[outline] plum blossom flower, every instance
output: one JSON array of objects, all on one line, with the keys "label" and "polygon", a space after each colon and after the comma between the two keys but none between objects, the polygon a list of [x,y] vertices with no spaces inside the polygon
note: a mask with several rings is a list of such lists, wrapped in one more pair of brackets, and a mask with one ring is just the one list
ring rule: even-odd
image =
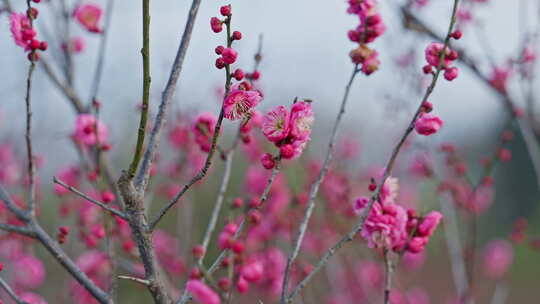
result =
[{"label": "plum blossom flower", "polygon": [[205,284],[200,281],[196,280],[191,280],[187,282],[186,289],[192,294],[195,299],[202,304],[220,304],[221,302],[219,296],[209,287]]},{"label": "plum blossom flower", "polygon": [[261,101],[262,97],[258,91],[249,91],[236,89],[231,91],[229,95],[225,99],[223,104],[224,112],[224,117],[231,120],[237,120],[245,117],[251,113],[256,105]]},{"label": "plum blossom flower", "polygon": [[487,276],[493,279],[499,279],[503,277],[512,263],[513,255],[513,251],[512,247],[510,243],[504,240],[493,240],[487,244],[484,250],[484,262],[483,266],[484,272]]},{"label": "plum blossom flower", "polygon": [[82,4],[75,9],[73,13],[74,18],[87,30],[94,33],[99,33],[102,31],[99,26],[99,22],[101,18],[103,13],[102,9],[99,5],[95,4]]},{"label": "plum blossom flower", "polygon": [[278,106],[271,111],[266,114],[263,118],[262,125],[262,129],[263,133],[267,138],[271,142],[277,143],[283,140],[288,135],[289,131],[289,122],[290,116],[288,110],[283,106]]},{"label": "plum blossom flower", "polygon": [[[375,201],[372,206],[372,208],[365,222],[364,227],[361,232],[361,236],[367,241],[370,248],[385,248],[389,249],[402,248],[407,240],[408,235],[406,230],[407,226],[407,211],[400,205],[393,203],[382,203]],[[367,208],[367,204],[360,204],[361,209]],[[366,202],[366,198],[359,200],[365,202]]]},{"label": "plum blossom flower", "polygon": [[79,114],[76,119],[76,126],[73,135],[74,140],[84,145],[88,146],[92,146],[99,142],[101,144],[106,143],[108,136],[108,131],[106,126],[102,122],[98,121],[93,115],[89,114]]},{"label": "plum blossom flower", "polygon": [[296,102],[291,108],[290,131],[290,135],[297,140],[304,141],[310,137],[312,125],[314,120],[314,115],[311,104],[307,102]]},{"label": "plum blossom flower", "polygon": [[26,49],[27,49],[29,42],[35,35],[35,31],[31,28],[29,18],[23,13],[14,13],[16,12],[10,14],[9,18],[10,24],[10,30],[14,40],[15,44]]},{"label": "plum blossom flower", "polygon": [[421,114],[419,118],[416,120],[415,125],[415,129],[417,133],[426,136],[428,136],[435,133],[443,126],[443,122],[438,116],[431,114]]}]

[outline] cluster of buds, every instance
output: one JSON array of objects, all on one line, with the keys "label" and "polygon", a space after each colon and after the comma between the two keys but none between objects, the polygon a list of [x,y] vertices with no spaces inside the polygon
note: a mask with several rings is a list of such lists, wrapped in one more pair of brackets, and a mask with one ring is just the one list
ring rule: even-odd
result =
[{"label": "cluster of buds", "polygon": [[[231,5],[225,5],[220,8],[220,14],[225,18],[222,20],[217,17],[211,17],[210,23],[212,31],[216,33],[220,33],[223,29],[223,24],[228,28],[227,33],[227,47],[219,45],[215,49],[215,53],[220,56],[216,61],[215,65],[218,69],[222,69],[236,62],[238,55],[237,51],[231,47],[233,41],[242,39],[242,33],[238,31],[235,31],[230,34],[230,24],[232,13]],[[240,69],[240,71],[235,71],[233,77],[240,81],[243,77],[243,73]]]},{"label": "cluster of buds", "polygon": [[10,30],[14,40],[15,44],[21,47],[26,51],[29,52],[28,57],[29,61],[38,61],[40,57],[40,53],[37,51],[45,51],[48,47],[48,43],[45,41],[41,41],[37,39],[37,34],[33,27],[33,21],[38,18],[39,13],[37,9],[33,7],[29,7],[26,13],[12,13],[9,18],[10,20]]},{"label": "cluster of buds", "polygon": [[358,65],[362,65],[361,69],[364,74],[369,75],[376,71],[380,65],[380,61],[378,58],[378,52],[368,47],[367,44],[372,42],[384,33],[386,28],[378,11],[376,0],[349,0],[349,7],[347,12],[358,16],[360,22],[356,29],[348,31],[348,35],[349,39],[354,42],[359,43],[359,47],[350,52],[350,56],[353,62]]},{"label": "cluster of buds", "polygon": [[434,42],[429,44],[425,51],[425,58],[428,64],[423,67],[424,74],[433,74],[433,68],[438,69],[440,64],[443,71],[444,69],[444,78],[449,81],[451,81],[458,77],[459,71],[457,67],[451,66],[454,61],[458,59],[458,55],[457,51],[453,50],[441,43]]},{"label": "cluster of buds", "polygon": [[58,228],[58,232],[57,237],[58,243],[63,244],[66,242],[67,237],[69,233],[69,227],[67,226],[62,226]]}]

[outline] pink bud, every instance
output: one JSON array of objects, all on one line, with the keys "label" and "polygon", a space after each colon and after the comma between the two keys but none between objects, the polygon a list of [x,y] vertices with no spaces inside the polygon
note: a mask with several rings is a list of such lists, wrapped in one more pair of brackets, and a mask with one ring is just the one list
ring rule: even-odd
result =
[{"label": "pink bud", "polygon": [[415,125],[415,129],[417,133],[423,135],[428,136],[435,133],[442,127],[443,123],[443,121],[437,116],[430,114],[423,114],[416,120]]},{"label": "pink bud", "polygon": [[449,67],[451,68],[447,68],[444,73],[444,78],[449,81],[451,81],[458,77],[458,69],[455,67]]},{"label": "pink bud", "polygon": [[232,35],[232,40],[241,40],[242,38],[242,33],[238,31],[234,31]]},{"label": "pink bud", "polygon": [[234,49],[230,48],[225,48],[223,51],[221,59],[227,64],[232,64],[236,61],[238,54]]},{"label": "pink bud", "polygon": [[287,144],[280,147],[280,153],[281,157],[285,159],[289,159],[293,157],[294,155],[294,148],[291,144]]},{"label": "pink bud", "polygon": [[261,162],[264,168],[269,170],[274,168],[275,164],[275,161],[273,157],[270,153],[264,153],[261,158]]},{"label": "pink bud", "polygon": [[222,16],[230,16],[231,14],[231,5],[225,5],[220,8],[220,12]]},{"label": "pink bud", "polygon": [[255,282],[259,281],[262,277],[264,272],[264,268],[261,262],[257,261],[255,261],[245,265],[242,269],[241,274],[243,278],[249,282]]},{"label": "pink bud", "polygon": [[222,21],[218,19],[220,18],[214,17],[212,17],[210,21],[211,28],[213,32],[218,33],[222,31],[223,28]]}]

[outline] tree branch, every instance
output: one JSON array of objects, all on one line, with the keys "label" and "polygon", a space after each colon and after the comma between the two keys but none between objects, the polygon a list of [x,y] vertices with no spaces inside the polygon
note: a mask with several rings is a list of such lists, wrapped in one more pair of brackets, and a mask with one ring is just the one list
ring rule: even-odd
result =
[{"label": "tree branch", "polygon": [[16,304],[29,304],[28,302],[24,301],[16,295],[14,291],[3,278],[0,277],[0,287],[14,300]]},{"label": "tree branch", "polygon": [[54,176],[53,179],[54,183],[61,185],[61,186],[80,197],[96,205],[118,217],[122,218],[123,220],[127,220],[126,214],[123,212],[119,210],[113,208],[106,204],[94,199],[73,187],[66,184],[62,181],[58,179]]}]

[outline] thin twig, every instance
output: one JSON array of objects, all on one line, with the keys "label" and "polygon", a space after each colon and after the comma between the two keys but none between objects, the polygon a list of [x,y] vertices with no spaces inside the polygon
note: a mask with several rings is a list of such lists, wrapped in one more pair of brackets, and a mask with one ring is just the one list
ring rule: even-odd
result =
[{"label": "thin twig", "polygon": [[53,182],[61,186],[82,198],[96,205],[125,220],[127,220],[127,217],[125,213],[116,209],[113,208],[106,204],[94,199],[73,187],[68,185],[55,177],[53,177]]},{"label": "thin twig", "polygon": [[142,156],[146,131],[149,108],[149,99],[151,79],[150,70],[150,0],[142,0],[143,22],[143,46],[141,50],[141,54],[143,59],[143,82],[142,105],[137,141],[134,155],[128,171],[129,178],[134,178]]},{"label": "thin twig", "polygon": [[4,230],[5,231],[19,234],[34,238],[36,236],[35,235],[32,230],[28,228],[25,226],[18,226],[7,224],[0,223],[0,230]]},{"label": "thin twig", "polygon": [[[35,69],[35,61],[36,51],[32,50],[29,55],[30,61],[26,82],[26,94],[25,98],[26,110],[26,131],[25,135],[28,167],[27,168],[27,172],[29,180],[29,185],[28,208],[31,216],[35,215],[35,201],[36,197],[35,180],[35,172],[33,152],[31,133],[32,123],[31,91],[32,85],[32,76]],[[33,28],[33,16],[29,13],[26,13],[30,21],[30,27]],[[27,0],[27,9],[30,13],[31,8],[30,0]]]},{"label": "thin twig", "polygon": [[97,58],[97,62],[93,80],[92,85],[91,97],[90,102],[96,101],[98,96],[105,63],[107,44],[109,35],[113,9],[115,0],[107,0],[107,4],[105,12],[106,14],[100,41],[98,53]]},{"label": "thin twig", "polygon": [[295,296],[302,290],[313,277],[319,271],[323,268],[334,254],[346,244],[352,241],[357,234],[361,231],[375,201],[379,200],[379,195],[386,180],[391,174],[393,167],[401,148],[410,134],[414,129],[414,124],[421,113],[422,105],[431,95],[435,87],[440,74],[442,70],[445,51],[448,48],[451,34],[456,20],[456,16],[459,0],[454,0],[451,18],[443,48],[440,55],[439,64],[433,76],[432,82],[427,89],[412,119],[404,133],[395,147],[387,164],[384,173],[371,198],[366,207],[363,211],[357,223],[350,232],[341,238],[338,242],[328,249],[321,259],[317,262],[311,272],[298,284],[287,298],[286,303],[290,303]]},{"label": "thin twig", "polygon": [[331,136],[328,145],[326,156],[318,176],[311,186],[306,210],[303,218],[300,224],[296,238],[293,244],[293,249],[289,255],[285,272],[282,285],[282,290],[280,303],[285,303],[286,297],[288,290],[289,280],[292,266],[300,251],[301,245],[311,216],[315,206],[315,199],[318,193],[319,188],[329,170],[329,166],[333,156],[333,152],[338,130],[345,110],[351,87],[355,78],[359,71],[357,65],[355,65],[353,71],[347,84],[345,90],[342,100],[340,109],[335,120]]},{"label": "thin twig", "polygon": [[149,286],[150,282],[147,280],[135,277],[122,275],[118,275],[120,276],[116,276],[120,279],[128,280],[141,284],[145,286]]},{"label": "thin twig", "polygon": [[17,304],[29,304],[28,302],[24,301],[20,298],[18,297],[14,291],[4,279],[0,277],[0,286],[16,303]]},{"label": "thin twig", "polygon": [[[152,231],[169,209],[173,207],[190,188],[205,177],[212,164],[212,161],[218,146],[217,143],[220,135],[222,123],[224,118],[224,108],[222,106],[215,126],[213,132],[210,149],[207,155],[204,165],[198,173],[182,188],[168,204],[160,209],[156,217],[151,222],[149,227]],[[225,100],[229,94],[231,86],[232,80],[230,65],[226,64],[224,69],[226,74],[225,89],[223,99]],[[232,47],[231,22],[232,17],[228,16],[224,22],[226,24],[227,32],[227,47]]]},{"label": "thin twig", "polygon": [[182,37],[171,71],[168,81],[162,95],[162,99],[159,108],[142,162],[141,168],[135,178],[135,185],[140,192],[144,193],[148,182],[151,165],[154,159],[160,139],[166,120],[169,105],[173,97],[180,74],[182,70],[184,60],[191,38],[193,29],[201,0],[193,0],[188,16]]},{"label": "thin twig", "polygon": [[383,255],[385,267],[385,275],[384,296],[384,304],[389,304],[390,302],[390,297],[392,286],[392,278],[393,268],[391,258],[388,249],[385,249]]}]

